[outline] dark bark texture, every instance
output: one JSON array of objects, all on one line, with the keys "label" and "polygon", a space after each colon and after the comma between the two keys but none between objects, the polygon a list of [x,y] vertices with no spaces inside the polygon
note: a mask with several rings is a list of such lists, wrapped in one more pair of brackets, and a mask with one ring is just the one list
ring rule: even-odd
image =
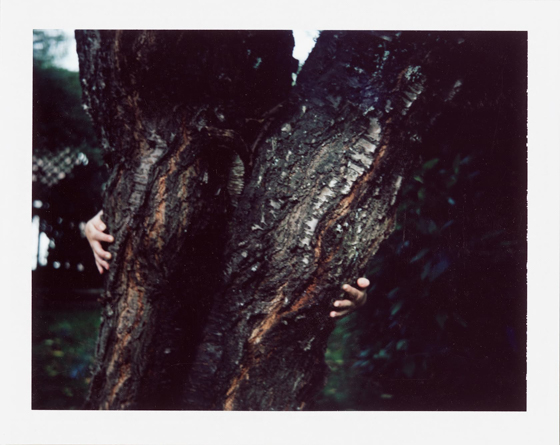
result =
[{"label": "dark bark texture", "polygon": [[334,323],[328,316],[332,301],[341,296],[340,285],[359,277],[365,265],[393,228],[398,191],[423,137],[460,89],[469,63],[476,57],[476,40],[456,33],[323,32],[298,79],[296,88],[291,88],[293,38],[289,32],[86,31],[76,32],[85,105],[96,126],[113,173],[105,188],[104,209],[109,230],[115,237],[111,267],[107,277],[96,365],[86,407],[96,409],[226,409],[249,410],[304,409],[323,385],[327,374],[323,354]]}]

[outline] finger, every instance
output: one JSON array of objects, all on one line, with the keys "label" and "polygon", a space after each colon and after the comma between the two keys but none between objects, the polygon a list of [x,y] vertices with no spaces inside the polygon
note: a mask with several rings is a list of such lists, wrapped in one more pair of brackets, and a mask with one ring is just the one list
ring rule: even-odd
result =
[{"label": "finger", "polygon": [[95,231],[97,232],[94,232],[92,238],[97,241],[104,242],[112,243],[114,241],[114,237],[111,235],[99,231]]},{"label": "finger", "polygon": [[353,301],[347,300],[338,300],[333,303],[333,305],[336,309],[334,310],[339,311],[341,311],[346,309],[353,308],[355,305]]},{"label": "finger", "polygon": [[366,278],[362,277],[357,280],[357,284],[360,288],[364,289],[368,287],[370,285],[370,281]]},{"label": "finger", "polygon": [[100,263],[96,261],[96,267],[101,275],[103,274],[105,269],[103,267]]},{"label": "finger", "polygon": [[106,269],[107,270],[109,269],[109,265],[104,259],[100,257],[94,252],[94,257],[97,265],[102,267]]},{"label": "finger", "polygon": [[96,218],[92,220],[92,223],[93,225],[98,231],[103,232],[105,231],[107,227],[106,226],[101,220],[101,219],[96,217]]},{"label": "finger", "polygon": [[353,287],[347,284],[344,284],[342,288],[347,294],[347,295],[351,300],[356,301],[362,298],[364,293],[364,292]]},{"label": "finger", "polygon": [[94,255],[96,255],[101,259],[103,259],[110,260],[112,256],[108,251],[104,250],[99,242],[93,241],[95,242],[90,243],[92,249],[94,253]]},{"label": "finger", "polygon": [[345,310],[343,311],[338,312],[336,311],[331,311],[330,313],[330,317],[333,318],[340,318],[350,313],[352,311],[350,310]]},{"label": "finger", "polygon": [[105,267],[106,270],[109,266],[109,263],[106,261],[101,257],[94,252],[93,255],[94,259],[95,257],[95,262],[101,266]]},{"label": "finger", "polygon": [[103,232],[106,229],[106,225],[104,223],[101,218],[101,215],[103,215],[103,211],[100,211],[91,221],[94,226],[94,227]]}]

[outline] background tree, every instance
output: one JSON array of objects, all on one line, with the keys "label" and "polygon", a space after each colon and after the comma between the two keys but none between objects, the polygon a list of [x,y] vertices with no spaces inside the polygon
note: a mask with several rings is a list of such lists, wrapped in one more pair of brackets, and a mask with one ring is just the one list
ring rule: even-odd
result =
[{"label": "background tree", "polygon": [[461,89],[462,81],[479,56],[477,39],[467,34],[323,32],[294,89],[290,91],[292,66],[290,33],[220,32],[116,32],[77,32],[84,97],[112,169],[104,204],[110,230],[117,240],[111,248],[114,260],[107,280],[97,362],[87,406],[93,408],[302,409],[325,381],[324,350],[333,322],[328,319],[328,310],[343,281],[357,276],[394,225],[397,193],[424,138]]}]

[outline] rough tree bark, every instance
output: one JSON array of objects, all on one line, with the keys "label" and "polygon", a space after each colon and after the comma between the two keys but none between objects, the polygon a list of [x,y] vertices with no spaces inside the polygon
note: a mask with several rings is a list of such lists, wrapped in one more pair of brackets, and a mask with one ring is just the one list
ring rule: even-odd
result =
[{"label": "rough tree bark", "polygon": [[326,372],[323,355],[334,323],[328,316],[331,303],[340,295],[340,284],[356,278],[394,225],[397,193],[423,135],[462,85],[457,69],[444,63],[452,51],[472,45],[459,34],[347,32],[323,32],[299,77],[297,87],[290,90],[293,40],[289,32],[87,32],[76,32],[84,101],[97,129],[113,172],[105,190],[104,208],[109,230],[115,237],[111,269],[107,277],[96,364],[86,407],[108,409],[303,409],[324,384]]}]

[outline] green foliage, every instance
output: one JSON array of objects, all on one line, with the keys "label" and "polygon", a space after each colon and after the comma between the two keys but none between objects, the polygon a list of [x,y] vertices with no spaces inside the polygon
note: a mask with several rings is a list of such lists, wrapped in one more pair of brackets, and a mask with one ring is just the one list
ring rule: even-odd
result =
[{"label": "green foliage", "polygon": [[93,363],[96,335],[99,325],[100,316],[98,309],[74,310],[51,310],[34,311],[32,352],[33,356],[32,389],[32,399],[33,409],[80,409],[85,399],[90,377],[90,367]]},{"label": "green foliage", "polygon": [[96,146],[96,139],[89,118],[81,107],[81,89],[78,73],[50,66],[35,66],[33,80],[33,142],[34,152],[39,153],[43,151],[57,152],[67,147],[86,153],[88,157],[100,164],[100,153]]},{"label": "green foliage", "polygon": [[341,320],[337,325],[331,336],[325,356],[325,361],[331,372],[322,394],[317,397],[313,409],[324,410],[352,410],[371,409],[373,393],[374,399],[392,397],[383,393],[380,385],[373,380],[361,378],[361,370],[353,365],[356,361],[355,357],[364,356],[357,343],[352,340],[355,321],[355,313]]},{"label": "green foliage", "polygon": [[[371,261],[366,274],[371,282],[368,304],[332,334],[327,359],[334,373],[318,404],[321,409],[381,409],[508,410],[525,408],[526,282],[526,149],[522,91],[513,77],[501,83],[500,99],[494,101],[473,82],[464,97],[471,101],[445,110],[439,122],[425,141],[421,151],[425,157],[403,185],[395,230]],[[332,362],[336,347],[343,349],[343,362]]]},{"label": "green foliage", "polygon": [[95,135],[89,118],[82,107],[81,98],[82,93],[78,73],[59,68],[55,64],[67,42],[66,37],[62,32],[53,30],[33,30],[33,147],[34,153],[39,154],[46,152],[59,152],[67,147],[86,154],[89,160],[99,166],[103,164]]},{"label": "green foliage", "polygon": [[[396,230],[372,260],[367,274],[371,281],[368,305],[334,331],[327,353],[327,361],[334,373],[318,405],[324,409],[452,409],[453,401],[464,409],[473,409],[476,394],[479,402],[503,407],[512,401],[523,387],[523,375],[518,372],[523,363],[523,326],[513,313],[523,309],[523,278],[515,275],[524,270],[512,261],[524,252],[524,237],[492,207],[493,200],[480,177],[480,168],[487,160],[482,154],[465,156],[458,154],[445,159],[433,158],[423,163],[404,186]],[[507,389],[511,392],[509,399],[496,402],[496,394]],[[500,388],[490,388],[492,379],[501,378]],[[477,211],[488,215],[472,218]]]},{"label": "green foliage", "polygon": [[[475,46],[456,48],[446,56],[444,67],[461,79],[461,89],[447,105],[437,110],[421,110],[439,116],[417,151],[422,157],[400,192],[396,228],[371,261],[366,274],[371,282],[368,303],[332,334],[327,358],[333,370],[328,388],[319,401],[319,407],[342,409],[461,410],[523,410],[526,406],[526,264],[527,257],[526,160],[526,35],[522,33],[474,33],[467,37],[475,41]],[[343,351],[343,362],[333,366],[331,358],[338,347]],[[347,387],[335,383],[346,380]]]}]

